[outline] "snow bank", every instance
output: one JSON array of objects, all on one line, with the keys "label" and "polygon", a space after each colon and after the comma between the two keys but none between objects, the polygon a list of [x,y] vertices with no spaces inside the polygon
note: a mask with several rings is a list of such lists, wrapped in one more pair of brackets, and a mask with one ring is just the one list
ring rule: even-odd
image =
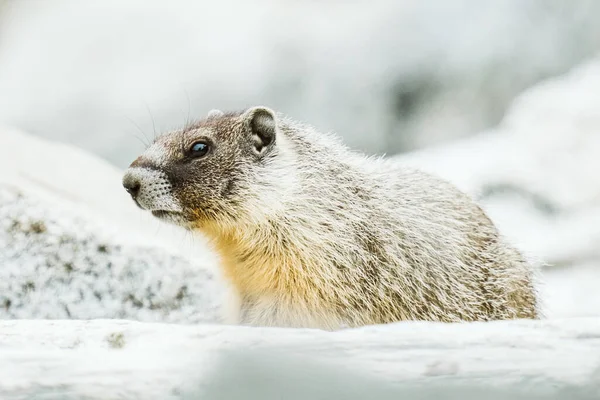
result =
[{"label": "snow bank", "polygon": [[574,319],[561,321],[528,321],[461,324],[403,323],[334,332],[206,325],[191,326],[150,324],[120,321],[38,321],[0,322],[0,397],[4,399],[40,398],[55,399],[237,399],[305,399],[309,398],[380,399],[468,399],[473,398],[500,399],[596,399],[600,394],[600,319]]}]

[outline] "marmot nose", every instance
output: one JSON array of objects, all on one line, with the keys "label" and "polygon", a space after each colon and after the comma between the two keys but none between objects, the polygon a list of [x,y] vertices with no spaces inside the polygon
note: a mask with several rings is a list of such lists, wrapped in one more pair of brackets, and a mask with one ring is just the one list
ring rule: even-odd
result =
[{"label": "marmot nose", "polygon": [[128,193],[135,199],[137,196],[141,187],[141,184],[139,178],[130,173],[127,173],[124,177],[122,182],[123,186]]}]

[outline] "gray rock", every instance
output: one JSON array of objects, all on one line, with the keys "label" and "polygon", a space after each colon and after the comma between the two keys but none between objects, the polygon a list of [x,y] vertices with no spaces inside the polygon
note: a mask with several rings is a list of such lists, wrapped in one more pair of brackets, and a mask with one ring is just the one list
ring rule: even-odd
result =
[{"label": "gray rock", "polygon": [[0,319],[16,318],[67,319],[117,318],[159,322],[193,323],[218,320],[220,294],[212,272],[179,256],[158,248],[125,244],[115,240],[101,223],[74,213],[70,210],[46,203],[10,187],[0,185]]}]

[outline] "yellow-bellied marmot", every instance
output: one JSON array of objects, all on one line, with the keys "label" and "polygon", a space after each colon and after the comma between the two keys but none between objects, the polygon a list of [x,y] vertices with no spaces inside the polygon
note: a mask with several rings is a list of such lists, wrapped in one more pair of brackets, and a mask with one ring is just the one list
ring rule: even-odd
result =
[{"label": "yellow-bellied marmot", "polygon": [[467,196],[443,180],[384,159],[369,158],[351,151],[332,135],[319,133],[310,127],[290,120],[264,107],[255,107],[240,113],[210,112],[207,118],[185,128],[162,135],[131,165],[122,182],[138,205],[160,219],[202,232],[211,239],[221,258],[223,271],[239,295],[239,323],[249,325],[323,328],[332,329],[407,320],[452,321],[480,321],[521,318],[536,318],[538,314],[533,270],[518,251],[506,244],[482,209]]}]

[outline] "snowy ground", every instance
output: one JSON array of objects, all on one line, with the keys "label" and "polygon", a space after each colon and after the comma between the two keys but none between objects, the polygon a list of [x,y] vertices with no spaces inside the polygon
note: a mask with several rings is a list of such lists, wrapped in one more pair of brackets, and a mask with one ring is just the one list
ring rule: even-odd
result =
[{"label": "snowy ground", "polygon": [[125,321],[0,321],[0,398],[8,400],[39,398],[51,400],[99,399],[179,399],[276,400],[332,399],[488,400],[596,400],[600,394],[600,319],[545,320],[463,324],[421,323],[390,324],[333,332],[310,330],[238,327],[210,325],[187,326],[160,324],[144,324]]}]

